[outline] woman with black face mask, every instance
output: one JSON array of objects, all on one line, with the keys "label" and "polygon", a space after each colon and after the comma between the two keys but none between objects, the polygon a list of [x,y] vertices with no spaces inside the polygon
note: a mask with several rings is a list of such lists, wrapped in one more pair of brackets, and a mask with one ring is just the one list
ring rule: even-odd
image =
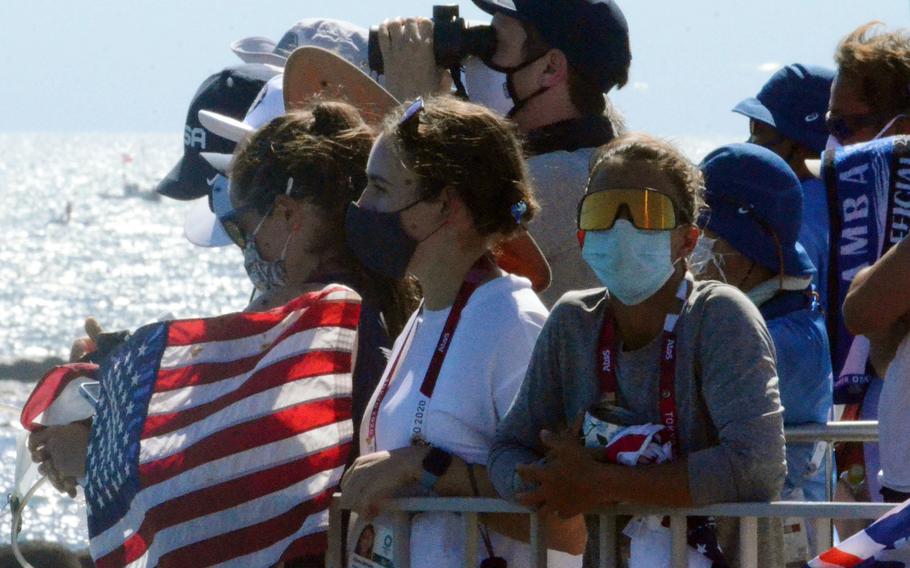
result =
[{"label": "woman with black face mask", "polygon": [[[535,340],[548,313],[531,287],[545,287],[550,276],[546,262],[524,228],[539,209],[528,181],[519,141],[509,123],[483,107],[448,98],[416,102],[390,118],[374,146],[367,167],[368,185],[359,201],[349,208],[347,226],[348,242],[366,265],[390,277],[415,276],[425,297],[394,345],[388,367],[367,409],[360,432],[361,456],[345,475],[342,486],[345,502],[368,519],[380,514],[384,499],[399,495],[495,496],[484,466],[495,429],[519,389]],[[417,514],[411,524],[410,555],[412,566],[463,566],[463,521],[452,513]],[[527,539],[527,526],[508,518],[488,521],[495,532],[483,530],[487,558],[502,558],[512,566],[528,565],[529,548],[508,536]],[[551,545],[578,554],[585,544],[581,520],[555,521]],[[398,538],[384,515],[372,520],[376,533]],[[556,565],[579,565],[579,560],[564,556]],[[503,271],[507,267],[531,280]],[[384,554],[377,543],[373,556]]]}]

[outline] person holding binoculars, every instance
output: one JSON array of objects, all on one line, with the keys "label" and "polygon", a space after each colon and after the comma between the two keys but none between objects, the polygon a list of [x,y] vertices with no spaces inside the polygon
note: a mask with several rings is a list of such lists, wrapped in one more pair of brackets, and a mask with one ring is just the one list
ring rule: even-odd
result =
[{"label": "person holding binoculars", "polygon": [[[466,93],[471,101],[506,112],[525,137],[530,171],[542,205],[542,215],[529,226],[551,266],[554,282],[540,297],[549,307],[567,290],[597,287],[597,279],[582,260],[571,228],[575,213],[575,205],[583,195],[590,159],[595,149],[613,139],[616,133],[607,114],[608,102],[605,94],[626,84],[631,60],[628,25],[620,8],[611,0],[569,0],[557,3],[543,0],[474,0],[476,5],[493,16],[490,26],[468,26],[453,12],[437,6],[433,21],[419,18],[388,20],[371,32],[371,70],[382,73],[385,87],[400,100],[449,91],[451,87],[445,71],[460,59],[468,68],[485,67],[491,84],[469,84]],[[502,102],[502,93],[507,92],[511,101]]]}]

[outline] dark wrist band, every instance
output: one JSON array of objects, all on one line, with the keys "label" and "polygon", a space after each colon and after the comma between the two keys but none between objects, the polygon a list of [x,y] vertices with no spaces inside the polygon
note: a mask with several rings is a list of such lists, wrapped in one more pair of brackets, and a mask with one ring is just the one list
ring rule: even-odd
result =
[{"label": "dark wrist band", "polygon": [[419,482],[427,489],[432,490],[439,478],[443,476],[450,466],[453,459],[453,455],[439,448],[432,447],[422,461],[423,473]]}]

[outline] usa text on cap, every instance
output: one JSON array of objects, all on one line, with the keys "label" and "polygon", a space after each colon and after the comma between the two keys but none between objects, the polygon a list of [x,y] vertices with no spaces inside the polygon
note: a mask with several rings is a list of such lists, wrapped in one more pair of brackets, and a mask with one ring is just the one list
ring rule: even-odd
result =
[{"label": "usa text on cap", "polygon": [[209,191],[209,181],[216,173],[198,154],[203,151],[229,153],[234,151],[235,142],[207,132],[198,119],[198,111],[207,110],[235,118],[242,118],[264,84],[278,72],[272,67],[259,64],[248,64],[228,68],[207,78],[195,94],[189,108],[184,129],[184,156],[155,188],[158,193],[175,199],[190,200],[207,195]]}]

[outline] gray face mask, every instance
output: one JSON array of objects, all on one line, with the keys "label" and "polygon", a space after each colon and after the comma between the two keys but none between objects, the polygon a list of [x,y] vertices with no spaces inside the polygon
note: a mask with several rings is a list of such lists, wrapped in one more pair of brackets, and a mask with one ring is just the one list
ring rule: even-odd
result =
[{"label": "gray face mask", "polygon": [[249,237],[243,251],[245,269],[250,280],[258,291],[265,292],[287,287],[287,273],[285,261],[291,235],[289,234],[283,247],[281,255],[276,261],[268,261],[263,259],[256,245],[255,237],[269,214],[267,214],[259,223]]}]

